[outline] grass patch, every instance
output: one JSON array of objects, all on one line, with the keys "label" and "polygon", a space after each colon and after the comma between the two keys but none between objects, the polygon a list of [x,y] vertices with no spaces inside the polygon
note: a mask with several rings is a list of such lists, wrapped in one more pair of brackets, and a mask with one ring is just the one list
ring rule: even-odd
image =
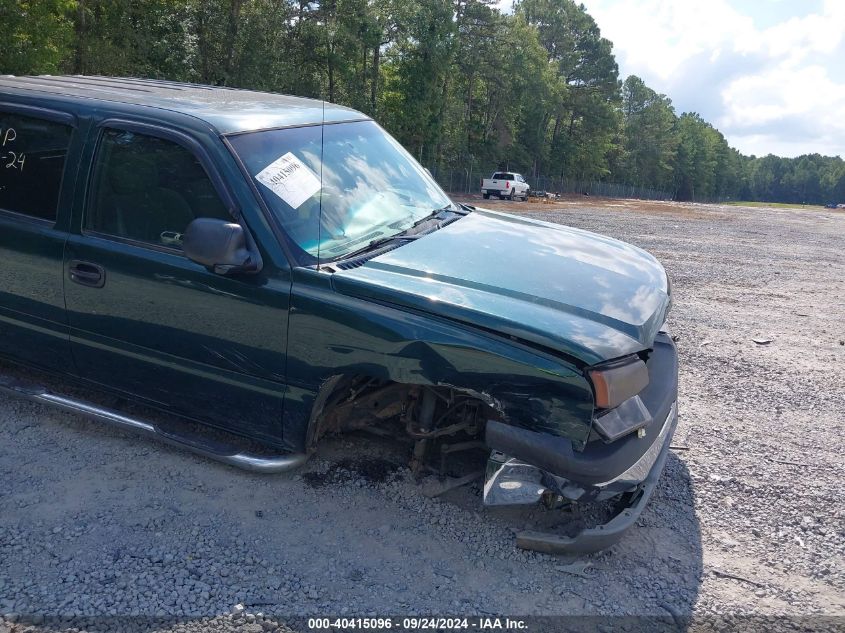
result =
[{"label": "grass patch", "polygon": [[731,206],[754,207],[779,208],[802,209],[824,209],[824,205],[794,203],[772,202],[748,201],[731,201],[724,204]]}]

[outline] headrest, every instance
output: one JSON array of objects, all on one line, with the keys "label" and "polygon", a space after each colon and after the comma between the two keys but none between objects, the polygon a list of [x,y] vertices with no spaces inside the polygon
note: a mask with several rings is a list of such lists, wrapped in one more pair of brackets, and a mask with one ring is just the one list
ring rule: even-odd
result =
[{"label": "headrest", "polygon": [[114,193],[121,195],[143,193],[159,186],[158,177],[158,169],[154,162],[148,158],[130,154],[123,157],[114,157],[109,170],[109,183]]}]

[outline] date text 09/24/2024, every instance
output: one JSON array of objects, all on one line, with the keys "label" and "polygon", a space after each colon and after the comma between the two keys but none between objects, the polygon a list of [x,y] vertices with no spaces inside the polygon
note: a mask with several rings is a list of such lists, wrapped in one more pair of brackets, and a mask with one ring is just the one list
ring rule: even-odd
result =
[{"label": "date text 09/24/2024", "polygon": [[391,630],[510,630],[527,630],[527,624],[524,619],[501,617],[432,617],[417,616],[398,619],[388,617],[360,618],[308,618],[308,630],[350,631],[355,630],[374,630],[378,631]]}]

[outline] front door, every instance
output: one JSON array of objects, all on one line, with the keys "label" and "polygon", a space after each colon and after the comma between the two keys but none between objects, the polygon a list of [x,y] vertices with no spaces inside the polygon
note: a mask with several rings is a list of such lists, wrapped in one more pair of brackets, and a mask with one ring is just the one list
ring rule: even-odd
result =
[{"label": "front door", "polygon": [[66,299],[73,354],[81,376],[163,409],[278,444],[281,438],[287,325],[290,284],[289,273],[267,265],[259,275],[221,276],[186,258],[181,251],[181,236],[192,219],[206,217],[234,220],[223,200],[231,200],[208,153],[182,134],[139,125],[107,122],[97,128],[92,172],[83,206],[81,231],[69,237],[65,254]]}]

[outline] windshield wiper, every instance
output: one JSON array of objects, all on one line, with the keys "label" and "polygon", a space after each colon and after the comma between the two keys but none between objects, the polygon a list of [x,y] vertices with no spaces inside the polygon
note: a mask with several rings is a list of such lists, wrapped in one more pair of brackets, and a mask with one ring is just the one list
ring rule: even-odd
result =
[{"label": "windshield wiper", "polygon": [[410,241],[415,240],[423,236],[423,233],[408,234],[409,231],[445,212],[450,211],[461,214],[466,214],[459,211],[455,211],[451,203],[443,208],[436,209],[422,218],[414,222],[411,227],[393,235],[379,238],[372,240],[365,246],[343,257],[343,260],[349,260],[368,252],[375,250],[393,241]]},{"label": "windshield wiper", "polygon": [[418,239],[422,235],[404,235],[401,233],[395,235],[379,238],[372,240],[365,246],[347,255],[343,256],[343,260],[353,259],[358,256],[377,249],[384,245],[394,241],[401,240],[409,241]]},{"label": "windshield wiper", "polygon": [[425,216],[414,222],[412,226],[401,233],[404,233],[434,218],[440,214],[449,211],[453,211],[453,207],[451,203],[450,204],[438,209],[434,210]]}]

